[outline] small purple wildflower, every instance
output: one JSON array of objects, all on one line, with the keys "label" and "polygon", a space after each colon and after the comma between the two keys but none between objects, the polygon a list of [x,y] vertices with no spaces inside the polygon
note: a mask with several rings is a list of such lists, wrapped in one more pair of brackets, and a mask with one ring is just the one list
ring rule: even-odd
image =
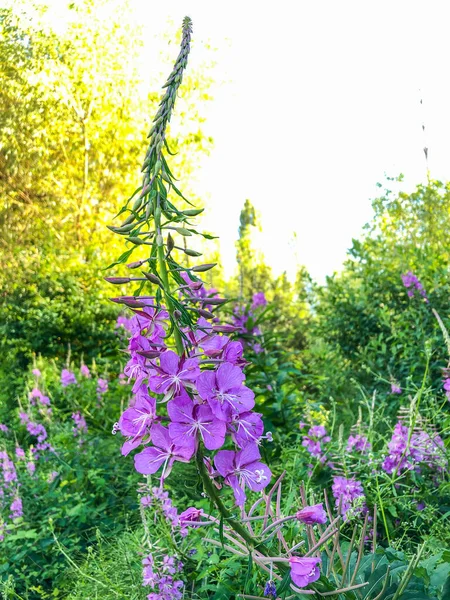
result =
[{"label": "small purple wildflower", "polygon": [[416,275],[415,276],[411,271],[401,276],[403,284],[408,290],[407,293],[410,298],[414,297],[414,292],[417,291],[424,299],[428,304],[428,299],[425,291],[422,285],[418,279]]},{"label": "small purple wildflower", "polygon": [[366,437],[362,435],[358,434],[354,436],[352,435],[349,436],[347,443],[346,451],[349,452],[355,451],[363,454],[368,452],[371,446]]},{"label": "small purple wildflower", "polygon": [[105,394],[108,390],[108,382],[107,380],[102,378],[98,378],[97,383],[97,387],[96,391],[98,396]]},{"label": "small purple wildflower", "polygon": [[91,376],[91,374],[89,369],[86,364],[82,364],[80,368],[80,372],[83,377],[90,378]]},{"label": "small purple wildflower", "polygon": [[397,383],[393,382],[392,384],[391,382],[391,394],[401,394],[402,392],[402,388]]},{"label": "small purple wildflower", "polygon": [[276,586],[273,580],[269,580],[266,584],[264,590],[264,596],[269,597],[271,596],[274,600],[277,596],[277,591]]},{"label": "small purple wildflower", "polygon": [[60,380],[63,387],[66,387],[77,383],[77,381],[74,373],[67,369],[63,369],[61,373],[61,380]]},{"label": "small purple wildflower", "polygon": [[323,507],[322,503],[315,505],[311,506],[307,506],[296,513],[296,518],[300,521],[308,525],[319,524],[325,524],[327,521],[327,515]]},{"label": "small purple wildflower", "polygon": [[4,424],[0,423],[0,431],[5,432],[3,433],[7,433],[9,431],[8,427]]},{"label": "small purple wildflower", "polygon": [[41,377],[41,372],[38,368],[34,368],[32,371],[32,374],[37,378]]},{"label": "small purple wildflower", "polygon": [[320,569],[318,565],[321,563],[321,558],[317,557],[294,557],[289,558],[289,562],[291,569],[291,579],[296,586],[300,588],[306,588],[309,584],[318,580],[320,576]]},{"label": "small purple wildflower", "polygon": [[356,480],[354,477],[348,479],[340,476],[333,477],[332,492],[336,502],[336,507],[340,509],[341,514],[344,515],[344,520],[347,513],[352,507],[352,505],[355,500],[364,496],[363,488],[361,482]]}]

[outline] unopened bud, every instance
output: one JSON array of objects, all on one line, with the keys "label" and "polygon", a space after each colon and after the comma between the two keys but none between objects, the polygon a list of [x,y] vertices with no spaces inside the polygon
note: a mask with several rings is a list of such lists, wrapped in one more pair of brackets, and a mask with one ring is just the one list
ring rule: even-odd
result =
[{"label": "unopened bud", "polygon": [[225,324],[223,325],[214,325],[213,328],[214,331],[220,333],[232,333],[236,331],[239,331],[239,328],[231,325]]},{"label": "unopened bud", "polygon": [[173,314],[176,319],[179,320],[180,320],[181,316],[182,316],[181,312],[177,309],[176,309]]},{"label": "unopened bud", "polygon": [[184,253],[189,256],[194,257],[198,257],[202,255],[202,253],[189,249],[185,248],[187,249],[183,249]]},{"label": "unopened bud", "polygon": [[224,298],[205,298],[203,301],[205,305],[220,305],[225,303],[229,301],[228,300]]},{"label": "unopened bud", "polygon": [[210,312],[206,310],[199,308],[200,309],[196,309],[199,315],[207,319],[215,318],[214,317],[214,315]]},{"label": "unopened bud", "polygon": [[110,283],[118,285],[128,283],[132,280],[128,277],[105,277],[104,280]]},{"label": "unopened bud", "polygon": [[205,210],[203,209],[188,209],[180,212],[183,212],[181,213],[187,216],[196,216],[200,214]]},{"label": "unopened bud", "polygon": [[159,357],[161,353],[160,351],[138,351],[137,354],[149,359],[153,359]]},{"label": "unopened bud", "polygon": [[167,237],[167,251],[170,252],[171,252],[174,247],[174,241],[170,233],[169,233]]},{"label": "unopened bud", "polygon": [[212,263],[210,264],[206,264],[194,266],[191,270],[195,272],[204,272],[209,270],[216,266],[217,263]]},{"label": "unopened bud", "polygon": [[134,237],[136,236],[132,237],[127,237],[126,239],[136,245],[146,244],[145,243],[145,242],[138,237]]},{"label": "unopened bud", "polygon": [[175,230],[181,235],[186,236],[190,236],[193,234],[188,229],[180,227],[175,227]]},{"label": "unopened bud", "polygon": [[147,259],[142,260],[133,262],[132,262],[126,265],[128,269],[135,269],[139,267],[146,262],[147,262]]},{"label": "unopened bud", "polygon": [[151,282],[162,287],[164,286],[158,276],[154,275],[153,273],[143,272],[144,276]]}]

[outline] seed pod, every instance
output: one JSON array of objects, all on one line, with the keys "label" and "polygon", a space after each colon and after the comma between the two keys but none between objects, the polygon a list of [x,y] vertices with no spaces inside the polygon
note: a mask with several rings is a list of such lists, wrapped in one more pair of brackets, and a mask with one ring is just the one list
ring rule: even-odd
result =
[{"label": "seed pod", "polygon": [[200,214],[205,210],[203,209],[188,209],[180,212],[183,212],[181,213],[187,216],[196,216]]},{"label": "seed pod", "polygon": [[195,272],[203,272],[207,271],[211,269],[217,265],[217,263],[213,263],[209,264],[206,264],[194,266],[191,270]]},{"label": "seed pod", "polygon": [[160,279],[155,275],[153,273],[143,272],[144,276],[151,282],[162,287],[163,287],[163,285]]},{"label": "seed pod", "polygon": [[118,285],[128,283],[132,280],[128,277],[104,277],[104,280],[110,283]]},{"label": "seed pod", "polygon": [[184,253],[189,256],[194,257],[198,257],[202,255],[202,253],[189,249],[185,248],[187,249],[183,249]]}]

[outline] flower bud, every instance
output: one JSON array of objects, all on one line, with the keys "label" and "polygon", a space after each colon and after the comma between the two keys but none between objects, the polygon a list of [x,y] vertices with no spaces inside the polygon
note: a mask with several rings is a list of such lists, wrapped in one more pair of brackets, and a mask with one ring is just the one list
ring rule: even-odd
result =
[{"label": "flower bud", "polygon": [[207,319],[211,319],[214,318],[214,314],[206,310],[200,308],[195,310],[197,311],[199,315]]},{"label": "flower bud", "polygon": [[202,255],[202,253],[189,249],[185,248],[187,249],[183,249],[184,253],[189,256],[194,257],[198,257]]},{"label": "flower bud", "polygon": [[181,211],[183,215],[190,216],[196,216],[200,214],[205,210],[203,209],[186,209],[188,210]]},{"label": "flower bud", "polygon": [[147,259],[142,260],[133,262],[132,262],[126,265],[128,269],[135,269],[141,266],[146,262],[147,262]]},{"label": "flower bud", "polygon": [[145,243],[145,242],[138,237],[134,236],[135,237],[127,237],[126,239],[136,245],[146,244]]},{"label": "flower bud", "polygon": [[216,266],[217,263],[209,263],[211,264],[206,264],[194,266],[191,270],[195,272],[204,272],[209,270]]},{"label": "flower bud", "polygon": [[159,357],[161,353],[160,351],[153,351],[149,350],[151,351],[138,351],[137,354],[149,359],[153,359]]},{"label": "flower bud", "polygon": [[296,513],[296,518],[300,521],[304,523],[310,525],[317,524],[325,524],[327,521],[327,515],[323,507],[322,503],[315,505],[306,507]]},{"label": "flower bud", "polygon": [[180,235],[187,236],[191,236],[192,234],[188,229],[180,227],[176,227],[174,228]]},{"label": "flower bud", "polygon": [[104,280],[110,283],[119,285],[122,284],[128,283],[132,280],[128,277],[104,277]]},{"label": "flower bud", "polygon": [[162,287],[164,286],[158,276],[154,275],[153,273],[143,272],[144,276],[151,282]]},{"label": "flower bud", "polygon": [[240,328],[232,325],[225,324],[223,325],[214,325],[213,327],[213,331],[220,333],[232,333],[240,330]]}]

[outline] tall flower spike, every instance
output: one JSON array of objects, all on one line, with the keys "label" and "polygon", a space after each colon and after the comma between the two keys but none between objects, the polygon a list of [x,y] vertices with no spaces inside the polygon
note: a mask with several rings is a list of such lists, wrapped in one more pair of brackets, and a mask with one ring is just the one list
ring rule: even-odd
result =
[{"label": "tall flower spike", "polygon": [[115,264],[125,264],[133,252],[138,248],[150,246],[150,257],[129,263],[129,268],[143,268],[143,277],[107,277],[108,281],[119,284],[138,282],[138,289],[135,295],[139,296],[144,286],[148,282],[156,286],[155,300],[159,306],[164,294],[165,303],[168,308],[178,354],[182,354],[184,350],[182,327],[192,327],[194,318],[200,309],[193,308],[187,309],[172,292],[170,278],[176,283],[172,290],[186,283],[180,274],[187,270],[193,280],[197,280],[194,274],[196,267],[189,268],[179,265],[172,256],[172,250],[176,248],[190,256],[199,255],[194,251],[176,244],[173,235],[191,235],[189,220],[201,213],[203,209],[178,210],[169,199],[169,194],[172,190],[180,197],[186,200],[174,182],[174,178],[165,158],[163,149],[170,153],[166,138],[166,129],[172,115],[178,90],[182,82],[183,72],[187,65],[193,24],[188,16],[183,21],[181,48],[171,73],[164,86],[165,90],[148,136],[150,141],[143,165],[143,182],[118,214],[127,213],[127,218],[119,227],[109,227],[115,233],[125,236],[132,247],[121,256]]}]

